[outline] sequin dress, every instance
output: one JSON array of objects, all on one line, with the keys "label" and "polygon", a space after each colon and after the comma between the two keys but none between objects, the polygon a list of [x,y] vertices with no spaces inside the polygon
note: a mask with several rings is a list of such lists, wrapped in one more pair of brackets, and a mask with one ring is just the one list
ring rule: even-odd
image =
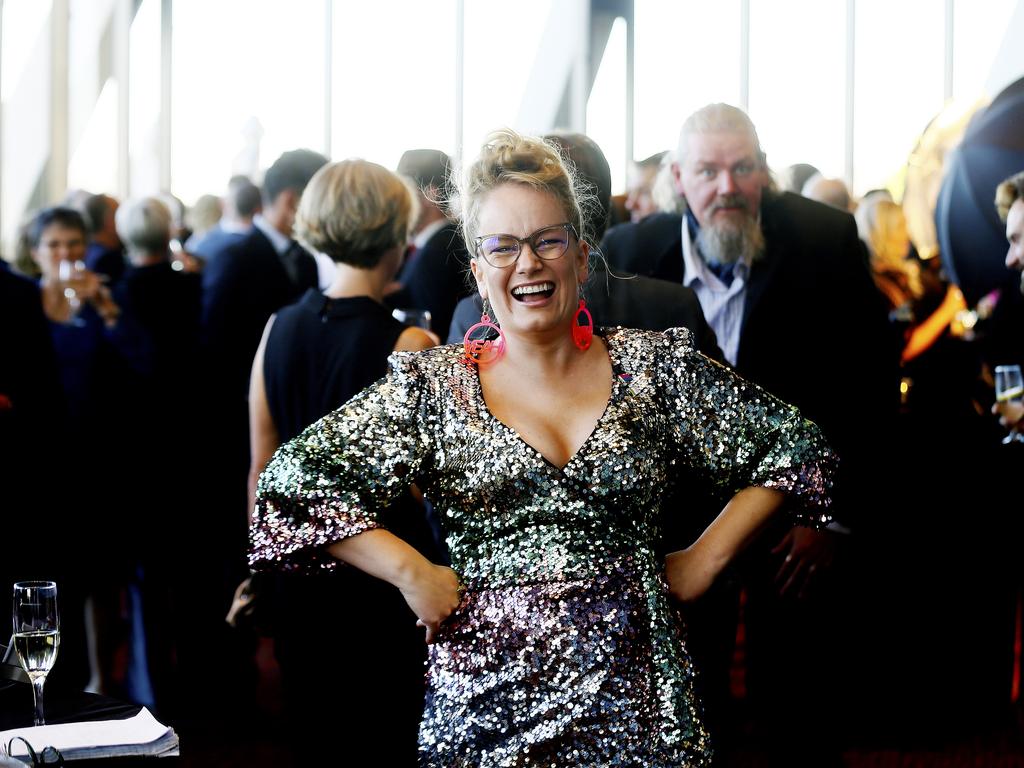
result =
[{"label": "sequin dress", "polygon": [[260,480],[250,560],[255,567],[333,567],[323,546],[378,526],[374,513],[414,480],[432,500],[444,528],[453,566],[467,588],[463,601],[443,626],[429,657],[425,710],[420,732],[420,761],[423,766],[706,766],[711,750],[693,690],[694,672],[656,553],[661,499],[681,463],[721,488],[736,490],[753,485],[777,488],[794,496],[797,521],[825,523],[835,459],[815,427],[791,408],[694,351],[688,330],[676,329],[661,333],[613,328],[603,332],[615,377],[610,400],[594,431],[564,467],[554,466],[487,410],[476,371],[462,363],[460,346],[393,355],[389,375],[279,449]]}]

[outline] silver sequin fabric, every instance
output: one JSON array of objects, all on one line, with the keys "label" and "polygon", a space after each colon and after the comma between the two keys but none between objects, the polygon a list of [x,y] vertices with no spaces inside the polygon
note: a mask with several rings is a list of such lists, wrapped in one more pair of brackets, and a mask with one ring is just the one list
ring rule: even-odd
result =
[{"label": "silver sequin fabric", "polygon": [[796,523],[825,524],[836,460],[815,426],[790,407],[695,351],[688,330],[675,329],[662,333],[615,328],[602,331],[613,367],[612,395],[592,434],[564,467],[557,468],[487,410],[476,370],[466,365],[457,345],[391,356],[389,375],[279,449],[260,479],[249,558],[254,568],[333,568],[324,546],[378,526],[376,512],[414,481],[432,501],[443,526],[453,566],[468,590],[429,652],[425,710],[420,732],[420,765],[434,768],[457,766],[708,766],[712,752],[693,689],[695,673],[656,552],[662,500],[681,466],[725,492],[758,485],[786,491]]}]

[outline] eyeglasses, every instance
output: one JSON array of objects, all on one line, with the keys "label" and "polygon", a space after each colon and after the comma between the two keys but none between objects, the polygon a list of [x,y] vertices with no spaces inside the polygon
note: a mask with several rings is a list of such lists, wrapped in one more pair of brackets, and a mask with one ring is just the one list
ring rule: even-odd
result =
[{"label": "eyeglasses", "polygon": [[563,256],[568,247],[570,235],[578,239],[578,234],[571,223],[563,223],[538,230],[522,238],[507,234],[495,234],[485,235],[475,238],[476,250],[493,268],[506,268],[516,263],[524,244],[528,245],[537,257],[544,260],[554,260]]}]

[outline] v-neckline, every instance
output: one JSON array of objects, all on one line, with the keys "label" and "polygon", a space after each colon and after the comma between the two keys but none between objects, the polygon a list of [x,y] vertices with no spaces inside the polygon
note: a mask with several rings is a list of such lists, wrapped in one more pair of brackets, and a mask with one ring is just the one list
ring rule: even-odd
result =
[{"label": "v-neckline", "polygon": [[609,396],[604,408],[588,435],[563,465],[557,465],[523,437],[519,431],[502,421],[492,412],[485,399],[479,374],[479,370],[473,367],[473,376],[476,386],[476,393],[481,410],[492,421],[509,434],[539,459],[548,467],[562,473],[582,455],[601,427],[612,406],[619,398],[619,388],[623,383],[622,374],[616,350],[613,343],[609,341],[610,334],[602,329],[599,335],[604,342],[611,367],[611,386]]}]

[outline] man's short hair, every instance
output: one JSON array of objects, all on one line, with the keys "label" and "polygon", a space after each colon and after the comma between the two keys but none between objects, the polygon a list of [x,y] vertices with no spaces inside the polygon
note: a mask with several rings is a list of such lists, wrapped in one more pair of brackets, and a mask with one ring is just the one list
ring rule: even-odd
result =
[{"label": "man's short hair", "polygon": [[240,175],[232,177],[229,181],[227,196],[236,213],[242,217],[249,218],[259,211],[261,204],[261,193],[259,187],[252,182],[248,177]]},{"label": "man's short hair", "polygon": [[328,159],[319,153],[305,149],[284,152],[265,173],[263,184],[263,201],[270,206],[283,191],[291,189],[300,194],[318,170],[328,163]]},{"label": "man's short hair", "polygon": [[755,156],[762,166],[766,167],[765,156],[761,148],[755,127],[747,114],[739,108],[723,103],[714,103],[701,108],[689,116],[684,123],[680,132],[677,161],[682,165],[685,161],[686,146],[688,137],[695,134],[724,133],[746,133],[751,137],[754,146]]},{"label": "man's short hair", "polygon": [[131,250],[146,254],[166,255],[171,233],[172,219],[171,212],[163,202],[155,197],[147,197],[128,201],[120,207],[115,215],[116,228],[120,239]]},{"label": "man's short hair", "polygon": [[995,205],[1002,223],[1006,222],[1010,208],[1018,200],[1024,199],[1024,170],[1006,179],[998,185],[995,198]]},{"label": "man's short hair", "polygon": [[561,131],[548,134],[543,138],[560,147],[564,157],[574,166],[578,179],[592,188],[592,196],[585,196],[580,202],[585,222],[584,226],[595,242],[600,242],[608,226],[612,191],[612,184],[610,167],[606,157],[596,142],[585,134]]},{"label": "man's short hair", "polygon": [[419,189],[425,193],[432,187],[443,197],[451,172],[451,159],[447,154],[439,150],[429,149],[412,149],[403,153],[396,169],[397,173],[412,180]]},{"label": "man's short hair", "polygon": [[103,229],[109,208],[109,199],[106,195],[100,194],[95,194],[88,197],[84,204],[84,215],[88,229],[89,235],[94,235]]},{"label": "man's short hair", "polygon": [[68,207],[60,206],[54,206],[40,211],[29,224],[27,230],[28,241],[31,248],[36,249],[39,245],[44,231],[51,226],[56,225],[68,229],[78,229],[85,239],[89,232],[84,216],[78,211]]}]

